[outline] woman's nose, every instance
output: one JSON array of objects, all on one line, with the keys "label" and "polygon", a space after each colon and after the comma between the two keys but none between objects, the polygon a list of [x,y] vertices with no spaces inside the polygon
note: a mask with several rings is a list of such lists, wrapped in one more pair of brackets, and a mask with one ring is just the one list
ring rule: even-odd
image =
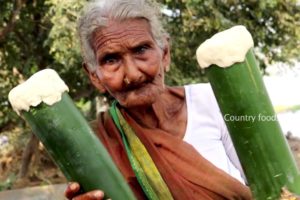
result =
[{"label": "woman's nose", "polygon": [[142,71],[141,71],[139,66],[138,66],[137,62],[135,62],[134,58],[128,57],[125,60],[124,64],[125,70],[124,75],[124,79],[131,83],[138,83],[142,81],[143,75]]}]

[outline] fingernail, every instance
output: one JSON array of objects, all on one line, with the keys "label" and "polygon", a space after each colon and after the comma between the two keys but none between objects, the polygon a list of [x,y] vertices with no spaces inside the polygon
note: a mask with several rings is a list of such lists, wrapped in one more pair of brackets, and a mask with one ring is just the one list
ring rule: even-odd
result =
[{"label": "fingernail", "polygon": [[71,191],[72,190],[76,190],[78,188],[78,184],[76,183],[72,183],[70,186]]},{"label": "fingernail", "polygon": [[100,198],[104,196],[104,193],[100,191],[96,191],[94,194],[95,199],[96,198]]}]

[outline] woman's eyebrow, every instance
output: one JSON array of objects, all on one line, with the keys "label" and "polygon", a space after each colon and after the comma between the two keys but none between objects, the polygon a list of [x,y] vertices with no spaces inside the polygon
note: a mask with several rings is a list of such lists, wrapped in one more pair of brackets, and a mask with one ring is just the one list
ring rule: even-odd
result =
[{"label": "woman's eyebrow", "polygon": [[108,48],[109,49],[105,48],[107,49],[99,49],[97,52],[99,58],[102,58],[107,55],[116,54],[120,53],[120,50],[116,49]]},{"label": "woman's eyebrow", "polygon": [[131,45],[133,46],[129,49],[132,50],[133,50],[141,46],[142,46],[146,45],[151,47],[153,44],[153,42],[149,40],[145,40],[143,41],[135,43],[137,44]]}]

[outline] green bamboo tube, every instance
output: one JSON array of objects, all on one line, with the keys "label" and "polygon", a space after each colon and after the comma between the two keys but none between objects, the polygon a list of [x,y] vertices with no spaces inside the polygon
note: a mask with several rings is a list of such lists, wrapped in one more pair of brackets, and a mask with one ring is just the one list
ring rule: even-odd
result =
[{"label": "green bamboo tube", "polygon": [[245,61],[240,63],[236,63],[227,68],[221,68],[214,65],[206,69],[208,77],[211,84],[228,129],[235,147],[254,197],[258,200],[274,199],[278,199],[282,188],[286,187],[292,192],[300,194],[300,174],[277,119],[258,67],[252,49],[247,52]]},{"label": "green bamboo tube", "polygon": [[21,110],[22,115],[31,127],[34,133],[41,141],[50,155],[69,181],[75,181],[80,183],[83,192],[99,189],[104,190],[106,198],[117,199],[115,200],[122,199],[134,200],[135,198],[132,192],[110,157],[108,153],[93,131],[92,131],[87,122],[74,104],[72,100],[66,92],[61,95],[61,99],[52,105],[48,105],[42,102],[38,105],[34,107],[30,106],[28,111]]}]

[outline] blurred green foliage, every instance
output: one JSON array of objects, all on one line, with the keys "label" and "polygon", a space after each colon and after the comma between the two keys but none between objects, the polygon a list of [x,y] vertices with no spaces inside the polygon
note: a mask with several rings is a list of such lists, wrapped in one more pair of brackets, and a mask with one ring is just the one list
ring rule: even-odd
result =
[{"label": "blurred green foliage", "polygon": [[[81,60],[76,30],[76,20],[82,7],[86,0],[2,0],[0,6],[0,130],[22,122],[12,110],[7,100],[7,96],[10,89],[27,78],[35,72],[45,68],[52,68],[58,71],[71,90],[70,94],[74,99],[85,102],[92,98],[95,93],[81,67]],[[238,24],[245,25],[252,34],[255,42],[257,56],[263,70],[267,64],[278,61],[288,62],[293,58],[299,59],[300,35],[300,9],[295,0],[179,0],[159,0],[164,12],[163,19],[171,36],[172,50],[172,63],[171,70],[167,75],[166,80],[167,84],[176,85],[206,81],[204,72],[198,69],[195,57],[195,51],[199,44],[217,32]]]},{"label": "blurred green foliage", "polygon": [[300,4],[295,0],[217,0],[159,0],[163,5],[174,13],[170,16],[166,17],[167,26],[172,38],[173,50],[172,54],[173,64],[170,75],[168,77],[170,82],[183,84],[189,82],[197,81],[202,77],[197,70],[197,65],[195,57],[195,50],[202,42],[216,33],[235,25],[245,25],[253,37],[256,49],[255,51],[261,67],[263,71],[267,65],[279,61],[287,62],[294,58],[300,59],[299,49],[300,47]]}]

